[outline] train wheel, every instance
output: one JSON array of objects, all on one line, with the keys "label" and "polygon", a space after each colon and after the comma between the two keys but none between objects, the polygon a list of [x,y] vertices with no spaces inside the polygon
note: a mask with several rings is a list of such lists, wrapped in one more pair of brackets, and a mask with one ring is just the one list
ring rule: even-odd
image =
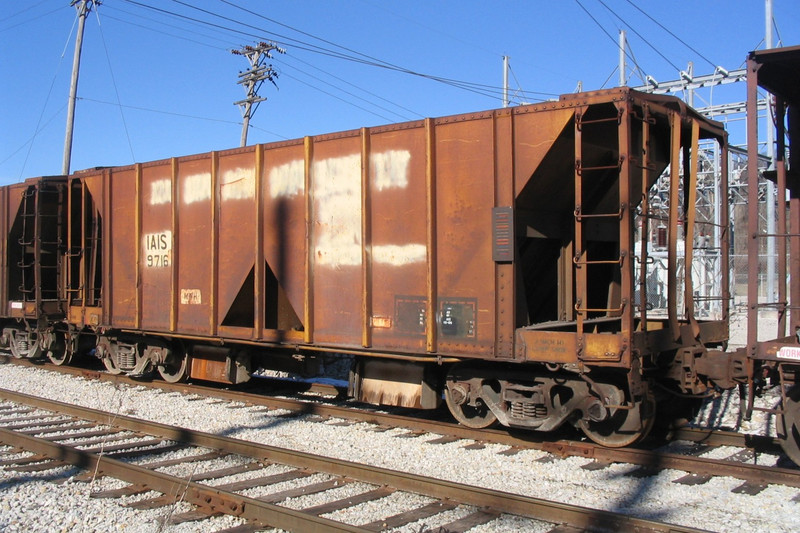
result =
[{"label": "train wheel", "polygon": [[473,406],[468,404],[464,395],[459,393],[458,384],[455,384],[451,390],[451,383],[449,383],[445,390],[445,401],[451,413],[458,422],[468,427],[476,429],[481,429],[489,427],[497,422],[497,418],[488,406],[478,398]]},{"label": "train wheel", "polygon": [[52,332],[53,339],[48,344],[46,348],[46,355],[51,362],[56,365],[65,365],[70,363],[72,358],[73,353],[70,344],[67,340],[67,335],[60,332]]},{"label": "train wheel", "polygon": [[48,330],[39,333],[39,343],[42,351],[53,364],[59,365],[69,364],[72,358],[73,351],[68,339],[68,334],[60,331]]},{"label": "train wheel", "polygon": [[172,354],[165,364],[159,364],[157,367],[160,375],[164,381],[171,383],[176,383],[182,381],[187,377],[188,359],[188,355]]},{"label": "train wheel", "polygon": [[644,439],[649,433],[653,426],[655,419],[655,401],[652,392],[648,391],[643,401],[636,403],[632,409],[617,409],[608,419],[600,421],[583,420],[579,422],[580,429],[594,442],[603,446],[613,448],[629,446]]},{"label": "train wheel", "polygon": [[119,368],[113,343],[108,338],[102,337],[97,341],[96,352],[97,357],[101,359],[108,372],[112,374],[117,375],[122,373],[122,369]]},{"label": "train wheel", "polygon": [[777,416],[776,427],[782,449],[793,462],[800,465],[800,385],[796,385],[786,393],[786,402],[782,407],[784,413]]}]

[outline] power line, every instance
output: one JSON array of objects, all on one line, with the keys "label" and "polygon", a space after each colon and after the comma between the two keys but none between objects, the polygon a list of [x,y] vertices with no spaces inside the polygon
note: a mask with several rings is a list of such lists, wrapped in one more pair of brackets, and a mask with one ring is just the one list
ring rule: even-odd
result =
[{"label": "power line", "polygon": [[[163,14],[186,20],[193,24],[204,25],[210,25],[216,28],[240,35],[246,35],[251,36],[256,34],[247,33],[235,29],[211,23],[190,17],[186,17],[180,14],[166,11],[166,10],[145,5],[138,2],[128,2],[141,7],[152,9]],[[298,61],[314,68],[334,78],[360,90],[395,106],[399,108],[408,110],[399,104],[392,102],[356,85],[341,79],[319,68],[314,66],[307,62],[303,61],[294,55],[291,60]],[[340,91],[358,98],[357,96],[353,95],[347,91],[332,84],[324,82]],[[294,67],[298,71],[315,79],[320,79],[314,77],[298,68]],[[150,20],[159,24],[162,24],[158,21],[146,17],[142,17],[146,20]],[[211,46],[205,43],[201,43],[190,39],[185,39],[194,42],[207,46]],[[307,47],[301,47],[301,49],[314,52],[314,50]],[[326,94],[333,96],[330,93],[322,91]],[[372,103],[377,107],[382,107],[374,103]],[[166,35],[175,36],[172,34],[166,33]],[[285,64],[288,65],[290,61],[286,61]],[[346,102],[346,100],[340,99],[341,100]],[[363,98],[359,98],[363,101]],[[381,118],[385,118],[382,115]]]},{"label": "power line", "polygon": [[150,108],[139,106],[126,105],[85,97],[79,97],[78,100],[85,101],[129,109],[154,113],[192,119],[229,124],[241,125],[241,122],[214,118],[169,111]]},{"label": "power line", "polygon": [[42,0],[37,3],[24,8],[1,19],[0,18],[0,22],[4,22],[22,14],[33,9],[46,2],[48,0]]},{"label": "power line", "polygon": [[[105,54],[114,91],[116,97],[117,103],[121,105],[121,101],[118,88],[112,67],[112,63],[99,16],[99,9],[95,9],[95,14],[97,21],[103,47]],[[131,156],[132,161],[136,160],[130,135],[125,118],[122,106],[120,105],[119,106],[120,115]]]},{"label": "power line", "polygon": [[[224,41],[220,39],[213,39],[220,43],[224,43],[223,47],[214,45],[184,36],[154,28],[143,24],[133,22],[124,18],[115,17],[106,14],[104,18],[113,20],[131,26],[144,29],[151,32],[192,43],[202,46],[219,50],[229,51],[233,45],[233,41]],[[115,9],[120,12],[161,26],[165,26],[194,35],[212,39],[207,32],[203,33],[167,24],[156,19],[144,16],[140,14],[125,10],[118,7],[105,5],[105,10],[111,9]]]},{"label": "power line", "polygon": [[317,86],[290,75],[288,74],[283,74],[284,76],[304,85],[316,91],[324,94],[351,106],[366,112],[382,119],[389,123],[393,122],[393,120],[367,108],[348,101],[334,94],[324,90]]},{"label": "power line", "polygon": [[635,34],[663,59],[672,66],[675,70],[680,71],[681,69],[676,65],[634,28],[629,24],[613,10],[602,0],[596,0],[604,7]]},{"label": "power line", "polygon": [[[205,14],[255,30],[267,33],[266,37],[262,34],[255,35],[218,24],[145,4],[134,0],[123,0],[126,2],[144,8],[199,23],[260,39],[266,38],[282,45],[290,46],[294,49],[302,50],[361,64],[390,70],[438,82],[494,99],[503,92],[501,87],[454,79],[415,71],[356,51],[279,22],[226,1],[220,0],[222,2],[242,10],[252,15],[288,28],[345,51],[345,53],[316,45],[272,32],[267,32],[263,29],[189,4],[180,0],[171,0],[175,3],[201,12]],[[547,93],[537,93],[528,91],[527,94],[544,94],[554,96]]]},{"label": "power line", "polygon": [[[320,78],[287,63],[286,66],[295,70],[311,78],[336,89],[356,99],[399,117],[404,120],[412,120],[411,117],[398,113],[388,108],[371,102],[349,91],[347,91],[328,82]],[[347,82],[335,76],[328,74],[332,77],[345,83]],[[410,111],[420,118],[424,118],[423,115]],[[392,120],[377,114],[375,115],[392,122]],[[376,95],[372,95],[383,100],[388,101]],[[291,78],[296,80],[298,78]]]},{"label": "power line", "polygon": [[38,135],[56,118],[57,118],[66,107],[66,103],[45,121],[42,124],[43,111],[37,124],[35,132],[21,145],[4,159],[0,161],[0,165],[4,164],[10,160],[15,155],[27,146],[30,147],[26,155],[20,174],[20,179],[22,179],[22,174],[27,163],[33,143]]},{"label": "power line", "polygon": [[[398,114],[378,104],[373,103],[333,84],[322,80],[295,66],[291,66],[291,62],[299,62],[317,70],[330,77],[357,89],[373,97],[383,101],[408,112],[421,117],[421,115],[401,105],[391,101],[348,81],[336,76],[305,61],[296,56],[287,57],[281,61],[284,65],[293,68],[299,72],[311,78],[326,84],[342,92],[369,104],[395,114]],[[120,19],[115,19],[121,21],[172,37],[181,39],[208,47],[218,48],[206,43],[176,35],[173,33],[164,32],[145,26],[136,24]],[[161,25],[163,23],[155,19],[120,10],[121,11],[130,15],[137,16],[145,20]],[[201,25],[206,24],[198,19],[192,19],[188,21],[192,24]],[[227,28],[226,31],[239,34],[243,33],[231,28]],[[174,14],[174,17],[181,18],[180,14]],[[330,92],[324,92],[322,93],[332,96]],[[408,120],[408,116],[398,115]],[[387,118],[381,115],[376,115],[383,119]],[[347,100],[339,99],[345,102]]]},{"label": "power line", "polygon": [[670,35],[696,54],[714,68],[718,65],[707,58],[701,53],[686,42],[671,31],[657,20],[651,16],[630,0],[626,0],[628,3]]},{"label": "power line", "polygon": [[[579,0],[575,0],[579,6],[586,14],[598,27],[614,44],[618,49],[619,44],[616,38],[611,35],[605,28]],[[625,50],[623,51],[630,60],[636,65],[637,69],[642,70],[636,62],[635,58]],[[613,74],[613,72],[605,82],[602,84],[603,88]]]},{"label": "power line", "polygon": [[[0,33],[7,31],[40,19],[57,12],[59,12],[63,9],[60,7],[47,12],[26,20],[19,22],[7,27],[0,29]],[[31,6],[5,18],[0,21],[0,22],[4,22],[13,18],[27,11],[44,3],[44,1],[38,4]]]},{"label": "power line", "polygon": [[[320,72],[334,79],[361,91],[369,95],[409,113],[413,114],[420,118],[424,118],[424,115],[405,107],[390,100],[339,77],[297,57],[298,56],[293,56],[290,60],[299,62]],[[313,78],[313,76],[301,70],[295,66],[290,67],[293,68]],[[392,112],[397,115],[403,117],[400,113]]]}]

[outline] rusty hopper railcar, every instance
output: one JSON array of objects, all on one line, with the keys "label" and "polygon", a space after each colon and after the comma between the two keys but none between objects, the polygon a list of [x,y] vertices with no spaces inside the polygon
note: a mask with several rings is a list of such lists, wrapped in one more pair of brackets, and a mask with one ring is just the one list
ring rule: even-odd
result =
[{"label": "rusty hopper railcar", "polygon": [[[3,341],[17,356],[46,353],[56,362],[66,362],[88,337],[109,371],[142,374],[157,369],[166,380],[195,378],[233,383],[244,381],[255,366],[279,367],[329,351],[354,355],[349,391],[360,401],[435,409],[443,398],[457,420],[480,428],[495,423],[548,431],[570,421],[602,445],[623,446],[642,438],[653,424],[655,387],[676,395],[702,395],[714,387],[731,388],[742,376],[740,356],[722,352],[727,340],[727,245],[718,250],[722,280],[721,314],[715,321],[697,318],[691,274],[692,246],[678,247],[679,228],[693,236],[700,141],[716,142],[725,162],[726,136],[721,125],[703,118],[676,99],[618,89],[569,95],[542,104],[371,128],[26,182],[4,190],[6,247],[1,306],[6,312]],[[645,277],[651,214],[646,195],[660,174],[670,168],[666,247],[669,288],[664,316],[649,316]]]}]

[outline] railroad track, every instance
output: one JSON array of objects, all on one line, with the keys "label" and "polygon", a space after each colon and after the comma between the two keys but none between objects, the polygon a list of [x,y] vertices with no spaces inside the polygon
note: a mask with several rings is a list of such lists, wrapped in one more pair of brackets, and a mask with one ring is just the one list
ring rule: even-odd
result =
[{"label": "railroad track", "polygon": [[[107,475],[128,483],[122,488],[95,493],[94,497],[119,497],[152,492],[162,493],[130,504],[139,508],[168,506],[180,500],[194,504],[195,510],[173,515],[172,523],[200,519],[218,514],[231,514],[246,521],[235,531],[253,531],[263,527],[276,527],[294,531],[378,531],[406,526],[458,508],[461,516],[442,526],[444,531],[463,531],[508,515],[528,518],[541,529],[541,521],[550,524],[555,532],[565,528],[652,531],[700,531],[613,513],[465,485],[209,434],[66,404],[0,389],[0,441],[14,457],[0,461],[1,466],[23,471],[52,469],[69,463],[87,470],[88,476]],[[382,500],[404,492],[428,501],[397,513],[396,503],[389,506],[385,517],[358,525],[322,516],[344,511],[366,502]],[[292,499],[347,487],[357,487],[356,492],[311,507],[295,508],[284,503]],[[173,475],[161,470],[189,463],[211,463],[222,457],[235,458],[236,466],[212,469],[194,468],[191,477]],[[304,479],[309,482],[289,489],[276,490],[280,483]],[[236,482],[224,479],[247,471],[256,475]],[[181,449],[182,458],[164,458]],[[256,490],[263,491],[258,497],[241,494]],[[20,449],[31,454],[20,458]]]},{"label": "railroad track", "polygon": [[[410,435],[441,434],[441,443],[462,439],[508,446],[511,454],[516,450],[533,449],[547,452],[557,457],[579,456],[591,460],[583,468],[600,469],[616,463],[623,463],[640,466],[637,476],[665,469],[676,469],[687,473],[675,482],[693,485],[706,483],[718,475],[742,480],[742,484],[734,488],[735,492],[756,494],[771,484],[800,487],[800,468],[758,463],[759,454],[781,455],[780,447],[774,438],[739,433],[686,427],[674,431],[673,439],[686,442],[684,446],[648,449],[642,448],[605,448],[590,442],[548,439],[549,435],[542,435],[531,432],[511,432],[506,429],[475,430],[450,422],[393,414],[318,401],[279,397],[199,385],[173,384],[158,380],[150,382],[136,381],[124,376],[119,376],[72,367],[58,366],[47,364],[48,369],[94,379],[156,388],[166,391],[194,394],[274,409],[279,409],[316,416],[322,421],[332,418],[374,424],[378,426],[409,429]],[[723,445],[736,449],[724,458],[709,458],[702,455]],[[315,386],[317,392],[337,395],[336,388],[329,386]],[[39,366],[26,359],[5,359],[23,366]]]}]

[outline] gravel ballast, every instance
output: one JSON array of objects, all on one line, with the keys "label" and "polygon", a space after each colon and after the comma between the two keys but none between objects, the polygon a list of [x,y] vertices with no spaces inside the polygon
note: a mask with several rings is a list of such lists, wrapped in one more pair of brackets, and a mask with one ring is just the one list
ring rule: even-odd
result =
[{"label": "gravel ballast", "polygon": [[[715,478],[705,484],[693,486],[672,483],[686,473],[668,470],[649,477],[628,476],[637,467],[617,464],[601,470],[582,469],[589,460],[577,457],[542,462],[545,452],[526,450],[510,456],[497,454],[507,447],[491,444],[476,450],[463,449],[471,441],[458,441],[446,444],[428,444],[437,437],[396,438],[406,430],[375,431],[375,426],[361,423],[343,426],[296,417],[281,417],[278,411],[265,412],[263,408],[230,408],[228,402],[160,392],[139,386],[129,387],[71,377],[43,370],[0,364],[0,387],[64,402],[251,441],[495,489],[714,531],[800,531],[800,503],[792,500],[800,493],[798,489],[771,485],[755,496],[730,492],[743,483],[733,478]],[[108,531],[112,529],[135,532],[198,531],[199,524],[163,525],[169,513],[186,511],[188,507],[139,511],[122,507],[117,500],[89,498],[89,493],[119,486],[119,481],[100,478],[89,484],[63,480],[62,476],[77,475],[65,468],[39,473],[19,473],[0,470],[0,531]],[[715,426],[735,426],[737,418],[720,414],[722,407],[736,408],[738,401],[731,396],[709,404],[699,417]],[[330,516],[363,523],[376,519],[373,505],[363,505],[363,515],[356,516],[358,508]],[[520,524],[511,518],[480,526],[472,531],[519,531]],[[237,525],[237,519],[221,517],[203,523],[202,529],[212,531]],[[772,429],[769,419],[761,418],[740,427],[750,432],[769,433]],[[414,531],[438,525],[430,522],[413,526]],[[759,456],[759,462],[774,463],[777,458]],[[288,502],[291,507],[310,502]]]}]

